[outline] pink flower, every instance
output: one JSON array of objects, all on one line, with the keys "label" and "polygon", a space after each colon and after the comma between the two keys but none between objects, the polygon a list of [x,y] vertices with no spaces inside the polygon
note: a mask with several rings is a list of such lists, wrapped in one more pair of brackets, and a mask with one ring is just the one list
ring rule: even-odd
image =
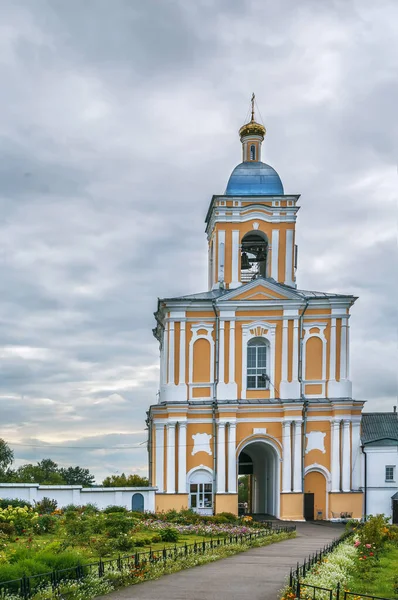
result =
[{"label": "pink flower", "polygon": [[356,541],[354,544],[355,549],[356,548],[360,545],[360,541]]},{"label": "pink flower", "polygon": [[366,548],[371,548],[371,544],[365,544]]}]

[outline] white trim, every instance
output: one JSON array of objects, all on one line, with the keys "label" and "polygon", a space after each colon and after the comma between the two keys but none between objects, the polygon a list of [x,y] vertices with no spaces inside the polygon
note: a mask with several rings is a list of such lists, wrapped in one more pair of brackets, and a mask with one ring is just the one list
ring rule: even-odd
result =
[{"label": "white trim", "polygon": [[231,320],[230,322],[229,345],[229,383],[235,384],[235,321]]},{"label": "white trim", "polygon": [[187,452],[187,421],[179,421],[178,424],[178,493],[187,493],[186,478]]},{"label": "white trim", "polygon": [[240,287],[241,283],[239,280],[239,240],[240,230],[232,230],[232,265],[231,278],[232,280],[229,285],[229,289]]},{"label": "white trim", "polygon": [[286,238],[285,269],[285,284],[291,286],[295,286],[292,275],[293,273],[293,229],[286,229]]},{"label": "white trim", "polygon": [[343,420],[342,461],[342,491],[347,492],[351,491],[351,483],[350,479],[351,473],[351,444],[350,419],[345,419]]},{"label": "white trim", "polygon": [[340,363],[340,381],[347,379],[347,328],[348,324],[346,318],[341,318],[341,340]]},{"label": "white trim", "polygon": [[218,282],[224,281],[225,265],[225,230],[219,230],[218,233]]},{"label": "white trim", "polygon": [[223,385],[226,381],[225,366],[225,321],[221,318],[219,321],[219,382]]},{"label": "white trim", "polygon": [[333,419],[332,417],[330,422],[331,428],[331,466],[332,492],[340,492],[340,419]]},{"label": "white trim", "polygon": [[291,492],[292,488],[292,478],[291,480],[292,472],[292,460],[291,452],[292,454],[291,441],[291,420],[284,420],[282,423],[283,427],[282,428],[283,454],[282,471],[282,492]]},{"label": "white trim", "polygon": [[217,486],[216,493],[225,493],[226,489],[226,464],[225,441],[225,422],[219,422],[217,426]]},{"label": "white trim", "polygon": [[278,271],[279,249],[279,229],[272,229],[272,240],[271,253],[272,251],[271,260],[271,277],[277,281],[279,280]]},{"label": "white trim", "polygon": [[166,453],[167,471],[166,475],[167,485],[167,493],[174,494],[176,490],[175,489],[175,444],[176,426],[176,422],[168,422],[166,426],[167,432],[167,444]]},{"label": "white trim", "polygon": [[[270,384],[269,388],[270,394],[270,398],[275,398],[275,339],[276,325],[268,323],[265,321],[257,321],[250,323],[242,324],[242,381],[241,398],[246,399],[247,381],[247,350],[248,342],[252,339],[258,337],[266,339],[269,345],[269,352],[267,358],[267,373],[270,379]],[[251,330],[256,330],[259,329],[261,333],[252,333]]]},{"label": "white trim", "polygon": [[361,453],[360,448],[361,444],[360,433],[361,425],[359,421],[355,422],[352,422],[351,440],[352,442],[352,490],[358,490],[362,487],[361,476]]},{"label": "white trim", "polygon": [[162,384],[167,384],[168,378],[168,324],[166,322],[163,333],[162,356],[163,363],[162,370],[162,375],[163,379]]},{"label": "white trim", "polygon": [[175,378],[174,355],[174,321],[169,320],[169,354],[168,377],[168,383],[174,385],[175,383]]},{"label": "white trim", "polygon": [[186,333],[185,322],[181,320],[180,325],[180,337],[179,360],[179,385],[185,385],[186,378],[185,377],[185,368],[186,346]]},{"label": "white trim", "polygon": [[235,494],[237,493],[237,470],[236,447],[236,422],[229,421],[228,434],[228,492]]},{"label": "white trim", "polygon": [[282,373],[281,380],[286,383],[288,379],[288,358],[289,354],[288,350],[288,320],[284,319],[282,326]]},{"label": "white trim", "polygon": [[162,423],[155,422],[155,484],[160,492],[164,491],[164,429],[164,424]]},{"label": "white trim", "polygon": [[293,441],[294,445],[293,458],[293,492],[297,492],[302,493],[302,442],[302,420],[293,419],[295,425],[294,430]]}]

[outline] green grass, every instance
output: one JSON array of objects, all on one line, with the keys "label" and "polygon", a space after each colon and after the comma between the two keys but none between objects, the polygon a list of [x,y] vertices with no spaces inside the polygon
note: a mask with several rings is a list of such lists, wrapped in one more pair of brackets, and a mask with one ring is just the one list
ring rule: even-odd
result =
[{"label": "green grass", "polygon": [[349,587],[350,591],[360,594],[367,594],[396,600],[398,597],[398,545],[387,544],[381,553],[379,562],[372,568],[364,572],[358,572],[353,575],[350,580]]}]

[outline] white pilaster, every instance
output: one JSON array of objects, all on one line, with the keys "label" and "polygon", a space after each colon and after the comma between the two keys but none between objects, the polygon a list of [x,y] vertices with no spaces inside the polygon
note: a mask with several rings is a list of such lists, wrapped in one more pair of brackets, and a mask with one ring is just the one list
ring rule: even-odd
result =
[{"label": "white pilaster", "polygon": [[187,421],[179,421],[178,436],[178,493],[186,493],[186,474],[187,440]]},{"label": "white pilaster", "polygon": [[351,451],[350,420],[346,419],[343,422],[343,436],[342,459],[342,492],[349,492],[351,489],[350,474],[351,476]]},{"label": "white pilaster", "polygon": [[179,359],[179,385],[185,385],[185,381],[186,359],[185,361],[186,353],[186,334],[185,321],[180,321],[180,336]]},{"label": "white pilaster", "polygon": [[341,324],[341,336],[340,369],[340,380],[344,380],[347,379],[347,319],[342,317]]},{"label": "white pilaster", "polygon": [[273,228],[272,233],[272,242],[271,240],[272,247],[271,270],[271,277],[277,281],[278,281],[278,270],[279,248],[279,230]]},{"label": "white pilaster", "polygon": [[340,492],[340,420],[335,420],[331,422],[331,468],[332,492]]},{"label": "white pilaster", "polygon": [[282,435],[283,451],[282,474],[282,492],[291,492],[292,483],[291,478],[291,436],[291,421],[283,421]]},{"label": "white pilaster", "polygon": [[159,492],[163,493],[164,489],[164,424],[155,424],[155,484],[158,488]]},{"label": "white pilaster", "polygon": [[282,338],[282,381],[287,382],[288,376],[288,321],[285,317],[283,321]]},{"label": "white pilaster", "polygon": [[174,322],[170,320],[169,327],[169,357],[168,380],[168,384],[174,385],[175,381],[174,360]]},{"label": "white pilaster", "polygon": [[225,367],[224,369],[225,361],[225,321],[220,318],[219,323],[219,382],[223,385],[225,382]]},{"label": "white pilaster", "polygon": [[169,423],[166,425],[167,429],[167,493],[175,493],[175,443],[176,423]]},{"label": "white pilaster", "polygon": [[286,244],[285,267],[285,284],[291,286],[295,286],[293,279],[293,229],[286,229]]},{"label": "white pilaster", "polygon": [[360,435],[360,421],[353,421],[352,424],[352,432],[351,436],[352,442],[352,489],[356,490],[360,489],[362,484],[361,479],[361,452],[360,448],[361,444]]},{"label": "white pilaster", "polygon": [[239,251],[240,253],[239,244],[239,231],[235,229],[232,233],[232,274],[231,276],[232,280],[229,285],[229,288],[232,289],[241,286],[239,274]]},{"label": "white pilaster", "polygon": [[224,281],[225,261],[225,231],[219,229],[218,234],[218,282]]},{"label": "white pilaster", "polygon": [[229,383],[235,383],[235,321],[231,320],[230,322],[229,343]]},{"label": "white pilaster", "polygon": [[[282,351],[283,355],[282,360],[282,378],[279,389],[280,393],[280,398],[285,399],[295,399],[300,398],[300,384],[298,380],[298,351],[299,347],[298,334],[298,325],[299,321],[297,317],[298,313],[298,309],[285,309],[284,314],[284,318],[287,319],[288,317],[293,318],[293,347],[291,351],[288,350],[288,329],[283,329],[282,340]],[[288,361],[290,353],[292,356],[292,380],[288,382]],[[284,380],[284,374],[286,368],[286,380]],[[284,347],[286,347],[286,355],[284,352]],[[288,325],[288,321],[286,321],[286,326]],[[286,366],[284,367],[284,360]]]},{"label": "white pilaster", "polygon": [[163,384],[167,384],[168,378],[168,343],[168,325],[169,325],[166,321],[166,323],[163,335],[163,342],[162,351],[163,365],[162,369],[163,379]]},{"label": "white pilaster", "polygon": [[218,423],[217,448],[217,493],[225,493],[225,468],[226,464],[225,447],[225,423]]},{"label": "white pilaster", "polygon": [[336,318],[332,318],[331,321],[330,345],[330,352],[329,373],[329,379],[334,381],[336,378]]},{"label": "white pilaster", "polygon": [[229,422],[228,449],[228,492],[237,494],[237,481],[236,458],[236,422]]},{"label": "white pilaster", "polygon": [[293,492],[302,492],[302,420],[295,420],[294,437],[294,457],[293,480]]}]

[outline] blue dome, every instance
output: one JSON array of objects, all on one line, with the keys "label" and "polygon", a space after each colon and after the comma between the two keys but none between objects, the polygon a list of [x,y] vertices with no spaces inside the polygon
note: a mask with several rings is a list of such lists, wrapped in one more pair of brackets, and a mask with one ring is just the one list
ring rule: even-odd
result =
[{"label": "blue dome", "polygon": [[270,166],[261,162],[248,162],[242,163],[235,167],[229,179],[225,194],[233,196],[250,195],[284,195],[283,186],[279,176],[275,170]]}]

